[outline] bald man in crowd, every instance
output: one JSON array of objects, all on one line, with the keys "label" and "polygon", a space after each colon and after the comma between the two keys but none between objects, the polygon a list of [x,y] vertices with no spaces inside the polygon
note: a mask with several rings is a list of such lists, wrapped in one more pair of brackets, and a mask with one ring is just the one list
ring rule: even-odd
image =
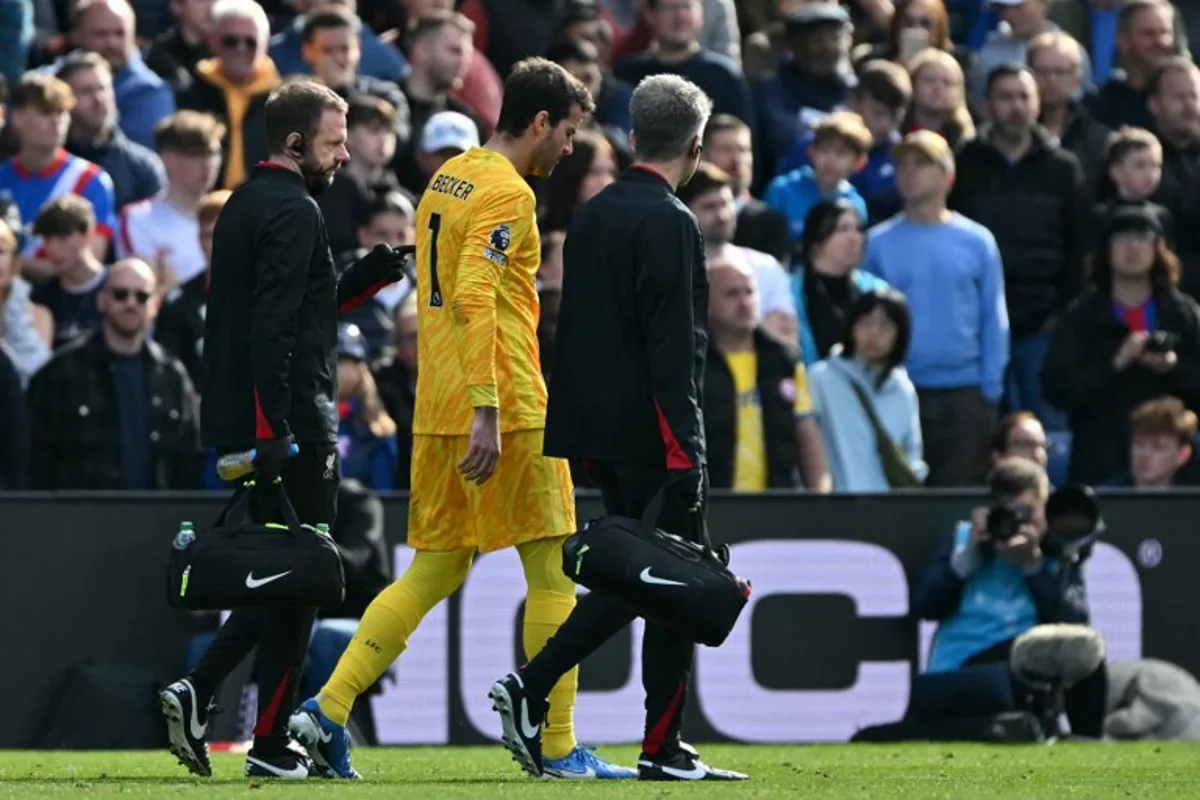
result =
[{"label": "bald man in crowd", "polygon": [[181,362],[146,336],[159,308],[155,273],[144,261],[129,258],[110,267],[97,300],[102,320],[98,329],[62,349],[32,377],[27,394],[30,418],[32,485],[38,490],[135,490],[200,488],[201,462],[192,385]]},{"label": "bald man in crowd", "polygon": [[136,20],[133,9],[126,0],[81,0],[76,4],[72,21],[72,37],[81,50],[99,54],[110,66],[120,129],[130,140],[153,150],[155,146],[154,131],[155,124],[175,111],[174,94],[169,85],[146,65],[139,50],[135,36]]},{"label": "bald man in crowd", "polygon": [[796,476],[805,488],[828,493],[832,487],[803,364],[793,346],[763,329],[758,309],[755,273],[743,260],[716,254],[709,263],[709,346],[704,384],[704,419],[711,487],[744,492],[797,488]]}]

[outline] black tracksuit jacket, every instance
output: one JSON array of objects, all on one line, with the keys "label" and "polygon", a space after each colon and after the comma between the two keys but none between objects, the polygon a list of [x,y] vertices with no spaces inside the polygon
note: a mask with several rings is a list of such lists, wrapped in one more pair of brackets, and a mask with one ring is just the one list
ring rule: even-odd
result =
[{"label": "black tracksuit jacket", "polygon": [[380,287],[365,285],[354,267],[337,280],[321,211],[297,172],[263,161],[230,197],[215,226],[204,340],[201,433],[203,444],[223,448],[250,448],[256,439],[293,436],[297,444],[337,442],[336,362],[338,310],[352,307]]},{"label": "black tracksuit jacket", "polygon": [[651,465],[671,470],[694,469],[705,463],[705,445],[701,403],[707,343],[708,286],[703,242],[697,221],[660,175],[635,165],[580,209],[571,225],[564,248],[564,281],[550,382],[545,441],[546,455],[582,460]]}]

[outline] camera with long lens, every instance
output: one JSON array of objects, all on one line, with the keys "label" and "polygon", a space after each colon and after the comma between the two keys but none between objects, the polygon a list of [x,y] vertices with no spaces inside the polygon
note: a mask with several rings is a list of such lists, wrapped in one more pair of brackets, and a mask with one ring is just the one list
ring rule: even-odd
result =
[{"label": "camera with long lens", "polygon": [[1081,484],[1071,484],[1053,492],[1046,505],[1047,534],[1041,546],[1046,555],[1070,561],[1082,561],[1090,555],[1096,541],[1106,531],[1096,493],[1091,487]]},{"label": "camera with long lens", "polygon": [[1016,535],[1021,526],[1031,521],[1032,515],[1029,508],[1015,503],[997,503],[989,508],[986,521],[986,529],[989,536],[993,541],[1008,541]]}]

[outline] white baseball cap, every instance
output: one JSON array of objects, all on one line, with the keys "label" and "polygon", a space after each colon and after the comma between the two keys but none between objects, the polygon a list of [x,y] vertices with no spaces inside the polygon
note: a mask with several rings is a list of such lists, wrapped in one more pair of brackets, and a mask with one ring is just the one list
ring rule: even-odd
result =
[{"label": "white baseball cap", "polygon": [[463,113],[452,111],[444,111],[435,114],[430,118],[423,129],[420,145],[421,152],[432,153],[447,149],[453,149],[465,152],[469,149],[480,145],[478,131],[474,122]]}]

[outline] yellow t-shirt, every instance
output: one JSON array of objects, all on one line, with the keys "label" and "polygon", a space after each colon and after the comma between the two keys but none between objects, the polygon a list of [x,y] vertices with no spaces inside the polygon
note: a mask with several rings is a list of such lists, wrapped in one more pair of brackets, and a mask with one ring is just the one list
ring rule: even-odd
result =
[{"label": "yellow t-shirt", "polygon": [[541,258],[533,191],[504,156],[483,148],[475,148],[446,162],[431,179],[417,208],[418,375],[413,428],[417,435],[468,435],[475,406],[498,406],[501,432],[544,428],[547,394],[541,370],[537,331],[540,309],[535,279]]},{"label": "yellow t-shirt", "polygon": [[[752,350],[743,352],[726,354],[726,360],[733,378],[737,407],[735,462],[733,488],[735,492],[758,492],[766,489],[768,472],[763,424],[761,398],[758,387],[757,354]],[[781,386],[780,391],[785,396],[792,395],[793,409],[798,419],[813,413],[811,396],[803,363],[798,361],[791,386]]]}]

